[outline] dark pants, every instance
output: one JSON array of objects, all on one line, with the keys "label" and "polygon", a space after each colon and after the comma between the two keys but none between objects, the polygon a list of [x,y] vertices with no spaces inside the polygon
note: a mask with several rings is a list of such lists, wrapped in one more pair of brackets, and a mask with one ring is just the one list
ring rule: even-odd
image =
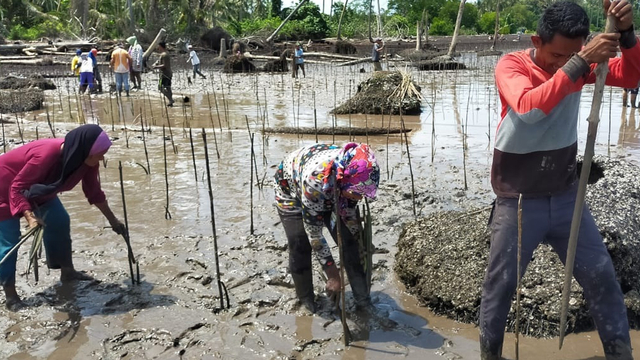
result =
[{"label": "dark pants", "polygon": [[[62,267],[72,267],[72,251],[70,232],[70,221],[69,216],[60,200],[57,197],[40,206],[34,213],[44,221],[44,226],[43,243],[45,248],[48,267],[52,269],[59,269]],[[7,220],[0,222],[0,260],[19,242],[20,234],[20,218],[12,218]],[[0,267],[0,284],[5,285],[14,285],[17,259],[17,252],[14,252]]]},{"label": "dark pants", "polygon": [[160,92],[168,99],[169,103],[169,104],[173,104],[172,92],[171,85],[171,78],[166,77],[163,75],[161,75],[159,87]]},{"label": "dark pants", "polygon": [[[291,273],[296,274],[301,274],[306,271],[311,271],[312,267],[312,248],[304,228],[302,217],[302,213],[291,214],[278,212],[286,234],[288,242],[289,256],[289,268]],[[354,298],[358,306],[364,306],[370,303],[370,298],[364,270],[360,260],[358,240],[354,237],[343,222],[340,223],[341,234],[343,245],[343,264],[352,289]],[[337,239],[337,233],[335,227],[330,226],[331,212],[324,215],[325,225],[330,231],[332,238]]]},{"label": "dark pants", "polygon": [[[606,354],[608,359],[630,359],[630,342],[628,322],[622,292],[616,277],[611,259],[592,216],[587,208],[583,212],[575,260],[574,273],[575,278],[582,287]],[[499,355],[503,341],[506,323],[517,281],[518,199],[497,198],[491,223],[492,233],[489,261],[484,282],[480,313],[480,340],[483,351]],[[562,261],[565,261],[576,194],[576,188],[566,192],[548,197],[523,199],[522,210],[522,230],[521,273],[523,276],[534,251],[542,241],[551,245]],[[624,347],[628,347],[629,355],[620,357]]]},{"label": "dark pants", "polygon": [[130,70],[130,77],[132,82],[134,86],[134,88],[141,88],[141,72],[139,71]]},{"label": "dark pants", "polygon": [[200,71],[200,64],[194,64],[196,65],[192,65],[193,69],[193,75],[195,81],[196,74],[200,75],[202,78],[206,78]]}]

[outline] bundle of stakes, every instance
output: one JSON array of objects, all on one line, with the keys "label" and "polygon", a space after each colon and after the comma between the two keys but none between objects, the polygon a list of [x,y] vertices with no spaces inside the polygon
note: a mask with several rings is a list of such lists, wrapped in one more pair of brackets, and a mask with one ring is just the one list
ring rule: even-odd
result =
[{"label": "bundle of stakes", "polygon": [[393,92],[389,97],[397,99],[401,102],[408,97],[415,97],[421,100],[423,98],[420,91],[418,91],[414,84],[412,79],[411,74],[405,71],[398,71],[402,76],[402,81]]},{"label": "bundle of stakes", "polygon": [[37,284],[39,280],[38,263],[38,259],[41,257],[43,240],[43,225],[38,225],[28,230],[25,234],[21,236],[17,244],[6,254],[2,260],[0,260],[0,265],[4,263],[10,256],[18,250],[20,246],[24,244],[28,239],[32,237],[34,238],[29,254],[29,265],[27,273],[29,273],[32,265],[34,269],[34,276]]}]

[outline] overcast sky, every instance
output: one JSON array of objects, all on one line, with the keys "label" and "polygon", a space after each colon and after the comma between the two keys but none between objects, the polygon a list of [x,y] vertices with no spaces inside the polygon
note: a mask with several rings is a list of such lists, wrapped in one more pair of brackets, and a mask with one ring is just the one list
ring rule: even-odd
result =
[{"label": "overcast sky", "polygon": [[[325,13],[329,13],[330,8],[331,4],[331,0],[310,0],[315,3],[319,6],[322,12],[323,5],[323,1],[325,2],[324,6],[325,10]],[[297,0],[283,0],[283,8],[289,7],[298,2]],[[388,0],[380,0],[380,5],[382,9],[388,9]],[[373,1],[374,10],[377,10],[377,0]],[[343,3],[343,0],[333,0],[336,2]]]}]

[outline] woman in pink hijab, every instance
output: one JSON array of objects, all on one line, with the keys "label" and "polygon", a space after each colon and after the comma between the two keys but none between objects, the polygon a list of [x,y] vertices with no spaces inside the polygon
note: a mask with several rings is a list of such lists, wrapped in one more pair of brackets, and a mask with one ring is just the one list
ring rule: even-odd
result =
[{"label": "woman in pink hijab", "polygon": [[[125,227],[114,215],[107,202],[98,180],[99,164],[111,145],[108,135],[98,125],[83,125],[69,132],[64,138],[43,139],[31,142],[0,156],[0,237],[0,260],[19,242],[20,232],[20,218],[24,217],[31,229],[39,224],[44,226],[43,240],[49,269],[61,269],[60,281],[88,280],[92,278],[84,273],[76,271],[73,265],[71,252],[70,221],[69,216],[56,194],[70,190],[81,181],[83,190],[90,204],[96,205],[109,221],[114,231],[119,234],[125,232]],[[7,309],[15,311],[25,306],[16,292],[15,281],[17,252],[14,252],[0,267],[0,281],[5,292]]]}]

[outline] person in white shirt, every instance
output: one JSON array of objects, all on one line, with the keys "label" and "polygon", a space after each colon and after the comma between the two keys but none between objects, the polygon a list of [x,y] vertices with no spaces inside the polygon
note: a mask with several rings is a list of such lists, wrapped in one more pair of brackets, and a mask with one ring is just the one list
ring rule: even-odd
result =
[{"label": "person in white shirt", "polygon": [[189,55],[187,62],[191,61],[191,63],[193,67],[193,76],[195,81],[196,75],[196,74],[201,75],[202,79],[206,79],[206,76],[201,73],[200,70],[200,61],[195,50],[194,51],[192,45],[188,45]]}]

